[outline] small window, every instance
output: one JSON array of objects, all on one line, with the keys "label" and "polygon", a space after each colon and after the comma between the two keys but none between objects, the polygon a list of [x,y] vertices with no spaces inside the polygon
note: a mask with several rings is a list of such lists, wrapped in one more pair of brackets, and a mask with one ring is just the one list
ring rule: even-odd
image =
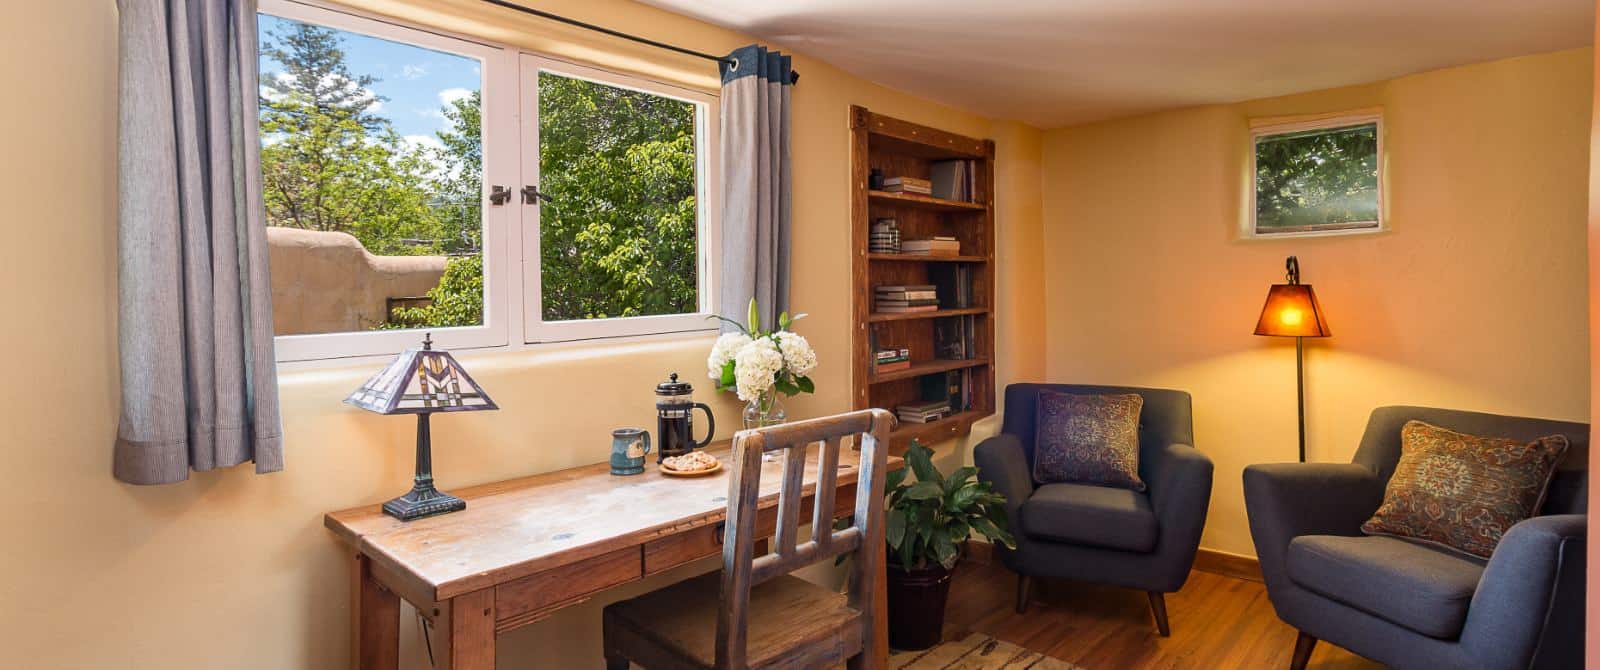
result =
[{"label": "small window", "polygon": [[1249,237],[1266,237],[1375,231],[1382,229],[1382,123],[1379,115],[1372,114],[1294,123],[1265,125],[1253,128],[1253,205]]}]

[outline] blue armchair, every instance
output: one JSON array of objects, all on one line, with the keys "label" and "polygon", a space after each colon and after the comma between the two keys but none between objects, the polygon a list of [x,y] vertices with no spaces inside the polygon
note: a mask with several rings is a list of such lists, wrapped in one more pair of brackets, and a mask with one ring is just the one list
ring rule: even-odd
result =
[{"label": "blue armchair", "polygon": [[[1585,519],[1589,425],[1585,424],[1416,407],[1382,407],[1373,412],[1352,463],[1250,465],[1242,474],[1249,522],[1270,599],[1280,618],[1300,631],[1290,668],[1303,669],[1319,638],[1396,668],[1575,668],[1583,666]],[[1359,527],[1377,510],[1399,458],[1401,427],[1412,418],[1468,434],[1530,440],[1553,434],[1565,435],[1571,445],[1552,482],[1540,515],[1511,527],[1487,561],[1391,536],[1364,536]]]},{"label": "blue armchair", "polygon": [[[1067,578],[1146,591],[1159,634],[1170,635],[1163,595],[1183,587],[1192,566],[1207,513],[1213,477],[1212,460],[1194,448],[1190,394],[1181,391],[1127,387],[1038,384],[1008,385],[1002,433],[985,440],[974,449],[979,476],[1007,497],[1007,511],[1017,549],[995,547],[1002,564],[1019,575],[1016,611],[1025,612],[1032,577]],[[1136,393],[1144,398],[1139,430],[1139,473],[1148,491],[1064,483],[1039,484],[1032,479],[1036,408],[1039,392],[1046,389],[1066,393],[1093,394]]]}]

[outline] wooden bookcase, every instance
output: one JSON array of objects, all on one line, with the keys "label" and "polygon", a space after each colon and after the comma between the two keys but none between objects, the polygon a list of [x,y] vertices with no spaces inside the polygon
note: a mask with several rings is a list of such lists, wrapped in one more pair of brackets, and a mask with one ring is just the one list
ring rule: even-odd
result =
[{"label": "wooden bookcase", "polygon": [[[850,112],[852,151],[853,367],[851,373],[855,408],[881,407],[893,411],[897,405],[924,400],[923,377],[965,369],[971,406],[938,421],[920,424],[900,423],[892,433],[891,450],[900,454],[914,437],[929,446],[970,432],[972,423],[995,412],[994,350],[995,260],[994,254],[993,141],[967,137],[881,115],[854,105]],[[874,313],[875,286],[930,283],[930,267],[949,262],[970,267],[971,299],[967,308],[940,307],[939,311],[904,314]],[[870,170],[880,169],[886,177],[930,178],[931,162],[949,159],[973,160],[973,202],[956,201],[915,194],[869,190]],[[959,256],[925,256],[868,252],[873,220],[895,218],[903,240],[952,235],[961,241]],[[976,355],[965,359],[938,358],[934,347],[936,323],[949,318],[972,319]],[[873,346],[910,348],[911,369],[876,374]]]}]

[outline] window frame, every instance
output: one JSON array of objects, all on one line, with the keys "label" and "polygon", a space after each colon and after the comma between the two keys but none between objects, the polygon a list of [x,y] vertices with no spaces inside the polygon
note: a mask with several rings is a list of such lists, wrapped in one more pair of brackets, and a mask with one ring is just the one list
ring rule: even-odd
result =
[{"label": "window frame", "polygon": [[[1387,231],[1385,166],[1386,162],[1383,113],[1381,109],[1366,109],[1332,114],[1301,117],[1257,119],[1250,121],[1249,162],[1247,177],[1248,213],[1244,219],[1241,234],[1243,239],[1266,240],[1275,239],[1369,234]],[[1318,130],[1334,130],[1358,127],[1370,124],[1375,125],[1376,141],[1376,155],[1377,213],[1375,221],[1314,224],[1308,226],[1274,232],[1261,230],[1257,222],[1259,189],[1257,182],[1258,160],[1258,145],[1263,138]]]},{"label": "window frame", "polygon": [[[276,361],[282,364],[390,356],[418,343],[423,332],[431,333],[438,347],[459,350],[519,349],[536,344],[607,338],[628,338],[716,331],[718,326],[708,317],[714,313],[717,282],[714,256],[720,248],[720,155],[719,136],[720,98],[717,93],[665,83],[640,76],[568,61],[513,45],[482,40],[312,0],[259,0],[258,13],[312,24],[478,60],[481,64],[483,155],[484,324],[480,326],[292,335],[275,335]],[[522,204],[517,197],[497,207],[487,200],[493,185],[504,185],[514,193],[524,184],[538,184],[538,74],[541,70],[663,96],[696,104],[696,150],[698,309],[695,313],[543,323],[540,285],[538,207]],[[518,146],[514,152],[499,147]]]},{"label": "window frame", "polygon": [[524,51],[520,57],[522,147],[522,184],[540,184],[539,75],[543,72],[651,94],[693,104],[696,109],[696,178],[697,308],[693,313],[581,320],[545,321],[542,314],[541,206],[522,206],[524,339],[527,344],[718,330],[718,323],[709,318],[715,312],[716,268],[710,258],[720,246],[719,208],[711,202],[718,189],[718,172],[713,168],[712,157],[719,155],[719,98],[710,94]]}]

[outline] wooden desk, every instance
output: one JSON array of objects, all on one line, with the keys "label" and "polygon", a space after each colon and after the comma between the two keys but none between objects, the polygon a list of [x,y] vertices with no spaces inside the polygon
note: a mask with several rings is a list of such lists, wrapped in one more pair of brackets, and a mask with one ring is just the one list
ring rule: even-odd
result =
[{"label": "wooden desk", "polygon": [[[720,554],[728,491],[728,470],[700,478],[674,478],[660,474],[652,462],[641,476],[611,476],[605,463],[451,491],[469,502],[464,511],[404,523],[383,514],[378,504],[327,514],[324,523],[352,551],[352,668],[392,670],[398,666],[399,598],[403,598],[431,621],[435,662],[438,669],[477,670],[495,667],[495,635],[539,620],[606,589],[647,577],[701,558]],[[763,468],[757,530],[770,535],[775,523],[782,464],[773,462]],[[835,516],[849,515],[853,509],[858,451],[841,449]],[[816,450],[808,457],[804,488],[809,506],[815,486]],[[886,609],[880,593],[875,613],[883,627]],[[710,451],[726,463],[730,461],[726,446]],[[904,467],[902,459],[891,457],[890,470]],[[873,650],[885,660],[888,648]]]}]

